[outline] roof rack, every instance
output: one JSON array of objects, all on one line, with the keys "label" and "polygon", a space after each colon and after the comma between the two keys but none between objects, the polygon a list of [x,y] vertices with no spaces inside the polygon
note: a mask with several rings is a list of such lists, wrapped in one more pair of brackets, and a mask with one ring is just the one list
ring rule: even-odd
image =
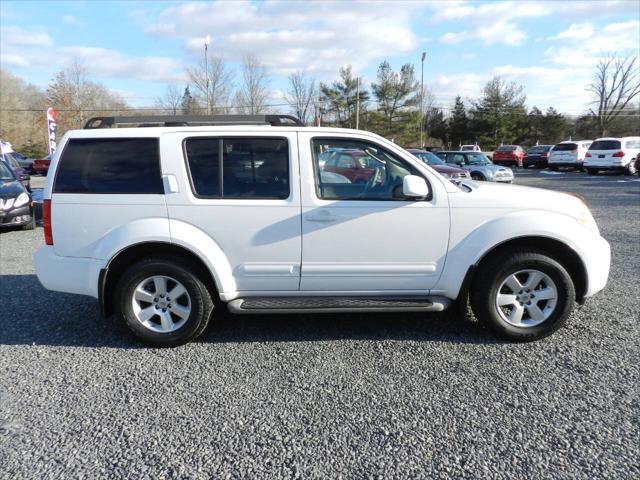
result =
[{"label": "roof rack", "polygon": [[270,114],[268,115],[199,115],[143,116],[125,116],[121,117],[109,116],[93,117],[86,122],[84,129],[114,128],[121,127],[160,127],[222,125],[260,125],[283,126],[305,126],[298,118],[288,115]]}]

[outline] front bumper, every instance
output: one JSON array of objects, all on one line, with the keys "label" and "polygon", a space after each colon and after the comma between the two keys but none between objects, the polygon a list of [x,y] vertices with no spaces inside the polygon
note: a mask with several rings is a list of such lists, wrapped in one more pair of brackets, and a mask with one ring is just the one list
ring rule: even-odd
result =
[{"label": "front bumper", "polygon": [[39,248],[34,255],[34,259],[38,280],[48,290],[85,295],[98,299],[98,282],[100,271],[103,266],[103,261],[91,258],[65,257],[56,255],[53,246],[46,245]]},{"label": "front bumper", "polygon": [[581,239],[587,243],[583,248],[589,254],[583,257],[587,273],[587,288],[584,297],[587,298],[593,296],[604,288],[607,282],[610,269],[611,257],[611,251],[609,243],[603,238],[598,235],[586,235]]},{"label": "front bumper", "polygon": [[33,221],[33,212],[30,206],[28,204],[8,211],[0,211],[0,227],[7,227],[20,226],[25,225]]}]

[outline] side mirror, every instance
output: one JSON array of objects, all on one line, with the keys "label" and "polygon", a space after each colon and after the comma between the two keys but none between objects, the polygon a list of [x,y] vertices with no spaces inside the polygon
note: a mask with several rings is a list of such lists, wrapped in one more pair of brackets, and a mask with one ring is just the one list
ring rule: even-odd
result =
[{"label": "side mirror", "polygon": [[429,195],[429,189],[425,179],[419,176],[413,175],[408,175],[403,178],[403,195],[408,198],[412,198],[416,199],[425,198]]}]

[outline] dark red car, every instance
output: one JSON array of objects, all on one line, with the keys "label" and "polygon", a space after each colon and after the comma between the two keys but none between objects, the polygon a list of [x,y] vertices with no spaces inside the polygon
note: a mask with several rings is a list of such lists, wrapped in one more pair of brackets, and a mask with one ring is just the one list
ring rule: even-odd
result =
[{"label": "dark red car", "polygon": [[33,169],[36,173],[44,175],[46,175],[48,171],[50,165],[51,159],[51,155],[49,155],[41,159],[38,159],[34,160],[33,165]]},{"label": "dark red car", "polygon": [[494,164],[501,165],[513,165],[517,167],[523,167],[523,162],[527,152],[519,145],[501,145],[493,154],[492,160]]},{"label": "dark red car", "polygon": [[345,150],[336,152],[324,165],[323,170],[341,175],[347,178],[352,183],[367,183],[371,177],[375,172],[376,167],[384,167],[383,163],[360,150]]},{"label": "dark red car", "polygon": [[444,161],[434,154],[429,151],[413,148],[407,148],[406,150],[427,164],[439,173],[447,178],[453,179],[458,178],[469,178],[469,173],[463,169],[445,164]]}]

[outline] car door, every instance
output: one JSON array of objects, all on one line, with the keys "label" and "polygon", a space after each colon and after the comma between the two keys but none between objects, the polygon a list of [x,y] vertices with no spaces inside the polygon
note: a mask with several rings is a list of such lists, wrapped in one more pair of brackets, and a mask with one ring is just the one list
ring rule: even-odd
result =
[{"label": "car door", "polygon": [[[300,289],[306,292],[425,293],[437,283],[445,262],[449,232],[448,195],[438,177],[429,175],[419,161],[409,161],[406,157],[363,136],[352,134],[321,135],[302,131],[299,134],[302,210],[302,265]],[[359,150],[383,163],[366,183],[330,183],[322,173],[318,160],[320,153],[331,146]],[[402,179],[407,173],[423,176],[431,186],[432,197],[422,200],[412,200],[402,197]]]},{"label": "car door", "polygon": [[170,220],[187,223],[206,233],[224,254],[229,264],[238,291],[297,291],[299,286],[301,250],[300,203],[297,138],[295,132],[286,131],[275,134],[262,129],[245,133],[221,133],[191,132],[167,134],[162,139],[163,173],[172,175],[177,182],[176,192],[167,193],[166,199]]}]

